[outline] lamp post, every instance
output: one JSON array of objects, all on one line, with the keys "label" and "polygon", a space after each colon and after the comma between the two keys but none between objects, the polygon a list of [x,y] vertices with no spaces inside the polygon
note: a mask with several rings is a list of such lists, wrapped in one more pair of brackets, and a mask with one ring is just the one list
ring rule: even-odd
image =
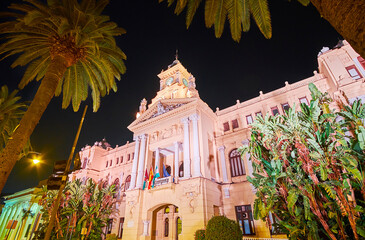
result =
[{"label": "lamp post", "polygon": [[88,106],[86,104],[79,126],[75,139],[68,159],[64,173],[62,177],[62,182],[59,190],[58,191],[58,195],[51,213],[50,219],[45,236],[44,240],[49,240],[54,226],[55,217],[58,210],[61,197],[63,191],[65,187],[67,179],[67,175],[69,174],[70,170],[71,161],[73,157],[76,146],[80,133]]}]

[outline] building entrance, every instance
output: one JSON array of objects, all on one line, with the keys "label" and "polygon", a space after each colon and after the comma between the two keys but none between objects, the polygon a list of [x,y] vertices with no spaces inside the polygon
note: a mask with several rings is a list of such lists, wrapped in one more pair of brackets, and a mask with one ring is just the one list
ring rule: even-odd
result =
[{"label": "building entrance", "polygon": [[179,209],[176,205],[172,205],[166,204],[154,210],[152,214],[152,225],[151,240],[178,240],[182,230],[182,223],[181,219],[179,215]]}]

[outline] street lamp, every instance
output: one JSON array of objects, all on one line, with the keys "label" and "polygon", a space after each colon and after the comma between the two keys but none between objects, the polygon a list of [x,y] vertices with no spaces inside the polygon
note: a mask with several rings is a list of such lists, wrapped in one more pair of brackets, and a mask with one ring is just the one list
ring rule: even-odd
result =
[{"label": "street lamp", "polygon": [[40,161],[40,160],[36,158],[32,159],[33,164],[36,165],[41,162]]}]

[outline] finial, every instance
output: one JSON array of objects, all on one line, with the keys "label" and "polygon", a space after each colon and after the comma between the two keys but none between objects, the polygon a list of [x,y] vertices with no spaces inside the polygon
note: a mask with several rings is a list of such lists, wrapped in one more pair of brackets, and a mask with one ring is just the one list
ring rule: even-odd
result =
[{"label": "finial", "polygon": [[178,49],[176,49],[175,60],[178,60]]}]

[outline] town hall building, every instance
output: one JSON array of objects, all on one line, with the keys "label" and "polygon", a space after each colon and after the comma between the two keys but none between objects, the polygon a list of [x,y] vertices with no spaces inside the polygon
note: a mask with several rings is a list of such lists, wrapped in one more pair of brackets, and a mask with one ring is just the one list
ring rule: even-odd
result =
[{"label": "town hall building", "polygon": [[[246,154],[241,157],[237,150],[241,146],[249,143],[250,135],[250,125],[258,115],[266,115],[285,114],[285,110],[291,106],[303,103],[308,104],[311,99],[307,84],[314,83],[322,92],[326,91],[335,98],[345,93],[350,100],[365,97],[365,60],[358,55],[347,42],[343,41],[332,49],[323,48],[318,57],[318,70],[310,77],[292,84],[285,82],[285,86],[269,93],[260,92],[258,97],[242,102],[237,100],[236,104],[224,109],[211,109],[200,97],[196,86],[199,81],[177,59],[158,75],[160,88],[155,97],[149,101],[145,99],[141,100],[136,119],[127,127],[134,135],[133,141],[121,146],[112,147],[104,140],[81,149],[80,154],[82,168],[70,174],[70,179],[80,179],[84,181],[88,178],[92,178],[96,181],[102,180],[118,184],[117,213],[109,222],[107,229],[108,233],[114,233],[121,239],[155,240],[166,239],[174,240],[178,239],[187,240],[194,239],[195,230],[204,229],[211,216],[222,215],[238,222],[243,232],[243,238],[255,239],[276,238],[286,238],[282,235],[274,235],[265,222],[253,219],[253,205],[255,198],[255,189],[247,180],[247,176],[251,176],[253,171],[250,155]],[[145,178],[152,171],[161,175],[155,181],[153,187],[144,186]]]},{"label": "town hall building", "polygon": [[[204,229],[209,219],[216,215],[224,215],[238,222],[245,236],[264,238],[270,237],[271,233],[265,222],[253,220],[253,205],[255,197],[255,190],[247,180],[253,171],[249,153],[242,158],[236,148],[248,143],[250,135],[250,125],[258,115],[274,114],[284,114],[285,110],[294,104],[304,103],[308,104],[310,100],[309,83],[314,83],[321,91],[325,91],[335,98],[345,92],[349,98],[363,97],[365,93],[365,61],[351,47],[347,42],[343,41],[333,49],[323,48],[318,57],[319,72],[315,71],[313,76],[292,84],[285,83],[284,87],[269,93],[260,92],[258,97],[241,103],[238,99],[236,104],[225,109],[213,111],[199,96],[194,76],[177,59],[158,75],[160,82],[160,90],[148,105],[146,99],[142,100],[135,120],[127,128],[134,133],[134,142],[112,148],[105,142],[98,142],[81,150],[80,154],[83,168],[72,174],[74,178],[86,179],[90,177],[96,180],[104,179],[121,185],[118,207],[119,217],[110,222],[110,231],[125,239],[193,239],[196,229]],[[156,180],[153,188],[143,188],[145,176],[152,170],[161,174]]]}]

